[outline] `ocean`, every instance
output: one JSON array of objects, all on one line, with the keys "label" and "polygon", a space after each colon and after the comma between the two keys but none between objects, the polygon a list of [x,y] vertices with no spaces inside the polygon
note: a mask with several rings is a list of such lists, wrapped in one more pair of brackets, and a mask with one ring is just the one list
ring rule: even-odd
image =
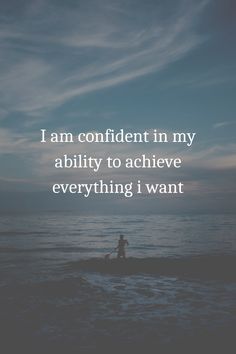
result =
[{"label": "ocean", "polygon": [[[2,353],[16,353],[20,347],[23,353],[59,353],[132,352],[176,352],[176,347],[185,353],[196,352],[209,353],[211,350],[230,353],[230,349],[235,343],[234,336],[236,321],[236,277],[235,273],[236,257],[236,215],[165,215],[139,216],[81,216],[74,213],[51,213],[0,215],[0,261],[1,267],[0,289],[1,341]],[[109,261],[103,257],[115,249],[120,233],[128,240],[127,259],[117,262],[115,252],[111,253]]]}]

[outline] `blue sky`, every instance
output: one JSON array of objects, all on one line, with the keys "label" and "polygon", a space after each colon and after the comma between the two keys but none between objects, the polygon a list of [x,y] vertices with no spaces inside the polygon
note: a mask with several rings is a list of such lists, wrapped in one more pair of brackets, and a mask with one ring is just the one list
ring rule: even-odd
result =
[{"label": "blue sky", "polygon": [[[30,1],[2,1],[0,14],[0,81],[0,176],[1,210],[26,209],[75,209],[82,212],[111,211],[117,213],[124,210],[143,213],[158,212],[234,212],[236,207],[235,196],[236,146],[235,138],[236,118],[235,83],[236,79],[235,16],[235,1],[183,1],[64,1],[34,0]],[[176,149],[150,146],[144,149],[146,153],[182,155],[185,163],[180,175],[175,171],[161,175],[146,173],[140,176],[135,172],[120,171],[116,174],[108,175],[107,171],[101,171],[100,176],[87,176],[83,171],[59,176],[52,167],[54,158],[65,151],[69,153],[107,154],[109,150],[120,157],[142,153],[142,147],[122,146],[83,146],[78,152],[78,146],[68,147],[43,146],[39,144],[41,127],[53,131],[70,131],[75,134],[81,131],[102,131],[108,128],[136,131],[159,129],[163,131],[190,131],[198,133],[192,149]],[[186,194],[181,198],[144,198],[129,200],[96,197],[86,201],[74,197],[56,198],[49,192],[51,184],[63,180],[77,183],[81,179],[96,179],[104,178],[157,180],[161,178],[167,181],[181,178],[187,187]]]}]

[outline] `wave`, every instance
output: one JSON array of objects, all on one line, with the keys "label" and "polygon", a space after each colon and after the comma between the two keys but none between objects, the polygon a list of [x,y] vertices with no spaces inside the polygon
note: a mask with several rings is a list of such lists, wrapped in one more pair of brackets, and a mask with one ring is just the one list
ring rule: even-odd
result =
[{"label": "wave", "polygon": [[13,230],[11,231],[0,231],[0,236],[26,236],[41,235],[39,236],[44,235],[48,236],[48,233],[43,231],[33,231],[35,230],[27,231],[21,231]]},{"label": "wave", "polygon": [[200,256],[195,256],[179,258],[138,258],[116,259],[91,258],[67,263],[66,266],[75,270],[79,270],[102,273],[130,275],[135,274],[154,274],[164,276],[186,277],[228,281],[236,281],[236,275],[235,271],[236,267],[236,256],[232,255],[202,255]]},{"label": "wave", "polygon": [[49,247],[27,248],[5,247],[0,247],[0,253],[34,253],[51,252],[49,253],[56,252],[63,252],[67,253],[82,252],[90,252],[96,250],[95,248],[81,247],[74,247],[76,246],[70,247],[71,246],[65,247],[66,246],[60,247]]}]

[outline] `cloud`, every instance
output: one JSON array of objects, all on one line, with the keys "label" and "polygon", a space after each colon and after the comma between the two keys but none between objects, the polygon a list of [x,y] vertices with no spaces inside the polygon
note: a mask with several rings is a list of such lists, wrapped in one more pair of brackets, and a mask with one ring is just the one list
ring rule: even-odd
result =
[{"label": "cloud", "polygon": [[75,8],[65,4],[54,7],[50,1],[37,3],[37,7],[33,6],[34,0],[31,7],[27,6],[22,15],[3,20],[0,29],[1,68],[0,72],[1,78],[0,101],[3,107],[9,112],[17,111],[33,116],[48,110],[52,110],[77,97],[106,88],[122,84],[148,74],[160,71],[172,63],[182,58],[206,39],[196,33],[195,26],[196,20],[207,2],[177,1],[170,12],[156,4],[147,8],[147,13],[143,16],[143,6],[134,6],[132,1],[128,4],[121,2],[104,1],[98,2],[92,1],[79,3]]},{"label": "cloud", "polygon": [[[76,144],[66,144],[40,143],[40,133],[13,133],[7,129],[0,129],[0,162],[4,168],[4,157],[3,152],[7,154],[11,167],[16,163],[15,169],[1,169],[0,180],[0,191],[2,203],[0,209],[7,210],[21,210],[25,208],[32,211],[39,209],[45,210],[68,209],[84,210],[86,204],[85,212],[113,212],[115,207],[118,213],[131,213],[138,209],[139,213],[172,212],[217,212],[222,211],[231,212],[236,210],[234,194],[236,169],[236,144],[212,143],[211,148],[206,144],[195,142],[191,148],[177,144],[139,144],[135,143],[125,144]],[[92,198],[87,201],[76,196],[55,196],[51,191],[53,183],[93,183],[100,179],[122,183],[140,180],[144,183],[184,183],[184,195],[171,197],[135,195],[127,206],[123,199],[112,196]],[[101,157],[105,159],[109,156],[119,157],[123,161],[128,157],[135,158],[143,155],[170,158],[181,157],[183,164],[180,169],[127,169],[123,168],[110,170],[103,164],[99,172],[95,173],[89,169],[69,169],[55,170],[54,165],[54,159],[65,154],[71,156],[75,154],[84,154],[88,157]],[[26,173],[16,173],[16,168],[22,168]]]},{"label": "cloud", "polygon": [[[39,144],[40,132],[29,133],[34,122],[43,122],[48,129],[53,123],[56,130],[57,121],[50,122],[54,110],[84,95],[120,85],[147,75],[164,71],[173,63],[185,57],[208,39],[198,25],[202,12],[210,1],[189,1],[185,0],[154,2],[133,1],[113,0],[67,2],[63,1],[38,0],[28,1],[23,0],[20,6],[11,6],[11,10],[6,13],[2,12],[0,28],[0,119],[6,128],[0,128],[0,162],[3,170],[0,176],[0,188],[10,193],[15,185],[17,190],[48,191],[53,182],[69,182],[93,181],[100,178],[117,180],[122,182],[133,179],[141,179],[146,182],[173,181],[182,180],[186,185],[187,211],[192,195],[198,196],[199,200],[210,193],[226,200],[235,188],[236,158],[236,144],[230,144],[229,139],[214,136],[214,140],[195,144],[189,149],[179,145],[95,144]],[[110,171],[104,165],[97,174],[87,170],[68,170],[56,171],[54,167],[54,158],[65,155],[83,154],[105,158],[110,155],[119,157],[124,161],[126,157],[138,157],[144,153],[150,157],[154,154],[158,157],[182,157],[184,166],[178,170],[127,170],[123,168]],[[236,67],[213,67],[206,72],[196,73],[196,67],[192,70],[193,74],[185,74],[195,64],[190,57],[188,70],[181,70],[181,78],[172,79],[172,82],[161,82],[162,86],[208,87],[235,81],[235,77],[232,73]],[[63,119],[71,116],[75,123],[90,120],[90,116],[94,114],[93,108],[80,107],[84,112],[82,116],[67,106],[69,111]],[[115,118],[111,125],[119,123],[119,112],[113,112],[113,107],[103,107],[96,117],[99,122],[99,114],[104,114],[104,109],[108,109],[107,119],[113,114]],[[219,121],[212,127],[222,133],[224,127],[230,126],[235,123],[231,121]],[[19,133],[19,123],[15,124],[20,116],[24,116],[24,127],[26,131]],[[126,123],[132,131],[136,117],[134,108],[134,117]],[[177,202],[175,208],[180,210]]]},{"label": "cloud", "polygon": [[12,132],[8,129],[4,128],[0,128],[0,156],[3,154],[14,154],[18,155],[20,153],[25,152],[27,155],[28,149],[29,139],[27,135],[23,135],[19,133],[14,133]]},{"label": "cloud", "polygon": [[221,128],[227,126],[229,126],[235,124],[235,122],[233,121],[222,121],[224,122],[219,122],[214,124],[213,127],[215,129]]},{"label": "cloud", "polygon": [[[139,179],[147,183],[172,182],[181,181],[186,183],[186,191],[189,195],[201,193],[206,194],[216,192],[223,195],[234,190],[236,167],[236,144],[214,144],[210,147],[206,147],[203,143],[200,147],[196,141],[191,148],[181,144],[155,144],[123,143],[119,144],[115,143],[84,143],[82,144],[76,143],[76,135],[74,138],[75,143],[40,143],[40,134],[13,134],[8,129],[0,129],[0,149],[13,155],[18,159],[23,157],[26,164],[31,172],[31,176],[23,179],[14,175],[2,176],[1,185],[5,185],[6,179],[12,184],[24,186],[25,189],[33,185],[35,190],[49,190],[52,183],[74,183],[91,182],[101,178],[108,181],[111,180],[122,182]],[[182,159],[182,167],[179,169],[127,169],[123,166],[119,169],[108,169],[103,161],[98,172],[94,173],[92,169],[55,169],[54,164],[55,158],[64,156],[65,153],[70,157],[79,154],[89,157],[99,157],[105,159],[110,156],[119,158],[124,162],[127,157],[135,158],[140,157],[144,154],[148,157],[152,158],[154,154],[158,158],[176,158],[178,157]]]}]

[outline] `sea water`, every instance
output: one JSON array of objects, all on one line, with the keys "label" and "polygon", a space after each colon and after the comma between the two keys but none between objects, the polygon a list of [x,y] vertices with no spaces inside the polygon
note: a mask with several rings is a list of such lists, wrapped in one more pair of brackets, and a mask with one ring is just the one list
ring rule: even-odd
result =
[{"label": "sea water", "polygon": [[[43,343],[47,346],[55,345],[59,347],[76,348],[88,352],[101,344],[117,343],[126,346],[142,343],[173,343],[180,338],[190,337],[199,331],[209,330],[213,333],[232,330],[236,323],[236,285],[235,281],[225,281],[221,279],[207,279],[195,277],[184,277],[174,274],[167,276],[139,272],[130,275],[124,274],[101,273],[95,269],[91,272],[78,268],[78,262],[85,260],[102,259],[116,247],[119,235],[123,234],[128,241],[127,256],[138,258],[159,258],[171,261],[171,259],[189,259],[200,256],[234,257],[236,253],[236,218],[232,215],[193,215],[111,216],[81,216],[75,213],[42,213],[40,214],[21,214],[1,215],[0,220],[0,255],[1,259],[0,298],[1,321],[2,325],[1,333],[5,338],[13,338],[16,342],[22,340],[29,343]],[[115,252],[110,258],[116,257]]]}]

